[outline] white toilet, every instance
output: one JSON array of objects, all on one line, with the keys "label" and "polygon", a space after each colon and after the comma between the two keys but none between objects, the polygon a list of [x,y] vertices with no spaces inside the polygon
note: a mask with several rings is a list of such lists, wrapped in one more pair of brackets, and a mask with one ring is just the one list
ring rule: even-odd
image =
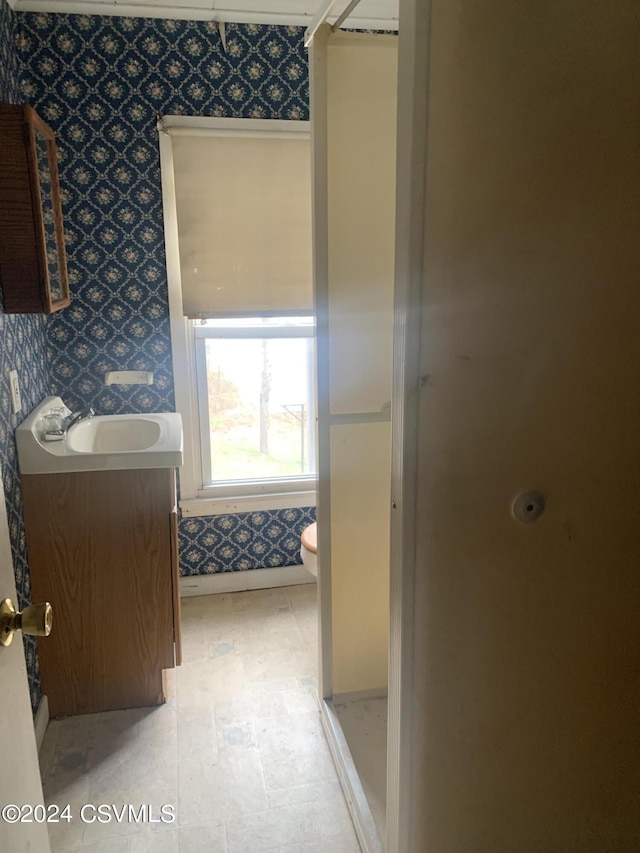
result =
[{"label": "white toilet", "polygon": [[307,569],[312,575],[317,576],[317,524],[315,522],[305,528],[301,536],[301,547],[300,552],[303,563]]}]

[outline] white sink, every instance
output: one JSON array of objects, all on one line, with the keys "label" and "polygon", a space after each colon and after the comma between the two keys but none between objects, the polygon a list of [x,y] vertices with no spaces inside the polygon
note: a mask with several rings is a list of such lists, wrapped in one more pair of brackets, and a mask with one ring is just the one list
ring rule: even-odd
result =
[{"label": "white sink", "polygon": [[78,422],[69,429],[65,438],[57,441],[47,441],[44,437],[44,416],[53,409],[65,406],[60,397],[49,396],[35,409],[16,430],[19,469],[22,474],[59,473],[82,471],[177,467],[182,465],[183,438],[181,416],[176,413],[95,416]]},{"label": "white sink", "polygon": [[145,451],[157,444],[161,436],[161,426],[157,421],[135,416],[124,417],[112,416],[98,416],[80,422],[71,427],[66,438],[68,451],[79,453],[107,453]]}]

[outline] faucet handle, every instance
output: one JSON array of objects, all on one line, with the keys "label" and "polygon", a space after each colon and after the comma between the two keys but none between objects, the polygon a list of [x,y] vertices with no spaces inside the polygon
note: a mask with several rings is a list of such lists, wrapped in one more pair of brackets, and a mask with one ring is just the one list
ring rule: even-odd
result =
[{"label": "faucet handle", "polygon": [[65,434],[64,424],[65,418],[65,410],[59,407],[52,409],[42,416],[43,425],[43,436],[46,441],[50,441],[61,440]]}]

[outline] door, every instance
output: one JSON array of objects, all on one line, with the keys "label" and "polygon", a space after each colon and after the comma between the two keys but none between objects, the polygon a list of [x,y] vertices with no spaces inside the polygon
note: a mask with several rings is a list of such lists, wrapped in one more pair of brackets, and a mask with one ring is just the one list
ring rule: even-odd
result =
[{"label": "door", "polygon": [[[29,695],[25,662],[21,636],[19,632],[8,647],[0,647],[0,675],[3,699],[3,711],[0,715],[0,749],[2,753],[2,772],[0,776],[0,809],[5,809],[8,805],[25,806],[43,805],[43,796]],[[23,813],[23,817],[29,817],[32,822],[9,823],[15,810],[10,809],[0,817],[0,850],[21,853],[36,851],[40,853],[49,853],[50,849],[46,824],[37,822],[32,814]],[[15,605],[17,599],[10,549],[8,528],[4,501],[0,499],[0,599],[11,598]]]},{"label": "door", "polygon": [[[530,853],[637,853],[639,833],[640,731],[638,517],[640,309],[640,161],[637,156],[640,76],[636,3],[623,0],[588,4],[567,0],[546,4],[492,0],[477,5],[459,0],[401,1],[399,194],[404,193],[398,243],[399,320],[405,324],[406,370],[394,388],[394,414],[406,445],[394,448],[394,471],[403,488],[392,496],[398,508],[392,565],[399,566],[392,606],[415,616],[412,633],[403,628],[391,662],[401,661],[401,736],[394,741],[401,773],[395,853],[484,851]],[[519,514],[517,498],[533,490],[543,492],[547,506],[538,518]],[[416,138],[406,144],[406,123],[412,123]]]}]

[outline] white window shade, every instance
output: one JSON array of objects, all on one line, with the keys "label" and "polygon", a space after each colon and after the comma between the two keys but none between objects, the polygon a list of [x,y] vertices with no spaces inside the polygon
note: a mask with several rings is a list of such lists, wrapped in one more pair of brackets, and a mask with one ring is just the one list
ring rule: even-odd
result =
[{"label": "white window shade", "polygon": [[181,275],[184,315],[196,318],[207,317],[298,313],[312,310],[312,259],[309,139],[270,134],[230,136],[206,134],[193,136],[177,135],[172,137]]}]

